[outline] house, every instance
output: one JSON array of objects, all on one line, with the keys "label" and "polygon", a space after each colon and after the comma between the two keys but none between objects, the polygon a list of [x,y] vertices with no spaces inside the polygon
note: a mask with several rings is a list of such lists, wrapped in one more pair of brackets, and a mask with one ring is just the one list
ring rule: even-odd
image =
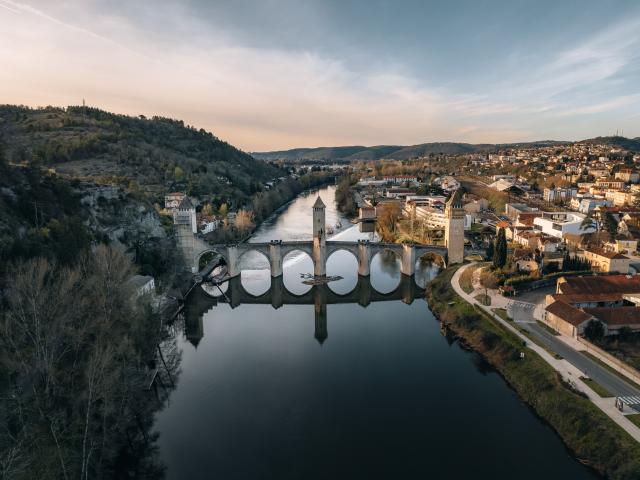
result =
[{"label": "house", "polygon": [[388,183],[401,184],[416,184],[418,181],[417,176],[411,175],[392,175],[390,176],[383,176],[383,180]]},{"label": "house", "polygon": [[506,216],[512,220],[516,220],[521,214],[525,213],[529,213],[538,211],[538,209],[530,207],[524,203],[506,203],[505,206],[505,212]]},{"label": "house", "polygon": [[552,203],[556,201],[563,200],[567,200],[572,198],[577,195],[577,188],[571,187],[565,188],[545,188],[543,191],[543,199],[548,202]]},{"label": "house", "polygon": [[593,317],[582,310],[562,301],[555,301],[546,307],[544,320],[547,325],[562,334],[574,338],[582,334],[588,323]]},{"label": "house", "polygon": [[622,169],[616,173],[615,178],[623,181],[626,183],[638,183],[640,180],[640,174],[630,169]]},{"label": "house", "polygon": [[615,239],[605,244],[605,248],[614,252],[625,254],[626,253],[631,253],[636,252],[638,243],[637,239],[632,236],[626,235],[618,235]]},{"label": "house", "polygon": [[605,334],[609,335],[616,334],[621,328],[626,327],[636,331],[640,330],[640,276],[613,275],[609,276],[594,276],[562,277],[557,281],[556,289],[557,293],[546,297],[546,304],[544,322],[562,334],[574,337],[583,334],[588,323],[593,320],[601,322],[605,328]]},{"label": "house", "polygon": [[386,195],[387,198],[404,198],[414,193],[415,192],[411,189],[397,187],[399,188],[391,188],[387,190]]},{"label": "house", "polygon": [[155,281],[152,276],[134,275],[128,280],[128,284],[134,288],[136,297],[140,297],[146,294],[153,293],[155,290]]},{"label": "house", "polygon": [[545,212],[539,217],[535,218],[533,222],[535,227],[539,230],[548,235],[559,238],[563,238],[567,234],[580,234],[589,233],[595,231],[595,226],[584,228],[581,225],[587,215],[574,212]]},{"label": "house", "polygon": [[606,273],[616,272],[625,274],[629,272],[629,267],[631,262],[630,258],[614,251],[606,250],[599,248],[591,247],[578,254],[578,257],[588,261],[594,270]]}]

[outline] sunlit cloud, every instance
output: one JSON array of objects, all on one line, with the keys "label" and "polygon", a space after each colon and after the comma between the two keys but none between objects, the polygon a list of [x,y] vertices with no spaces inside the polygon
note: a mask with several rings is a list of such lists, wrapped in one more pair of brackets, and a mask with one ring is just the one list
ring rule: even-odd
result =
[{"label": "sunlit cloud", "polygon": [[[463,91],[449,87],[446,83],[422,80],[406,66],[355,66],[339,53],[329,54],[307,49],[263,47],[235,41],[233,34],[202,21],[177,4],[153,4],[153,15],[174,23],[158,32],[115,9],[95,12],[105,5],[98,3],[67,2],[59,9],[13,0],[0,0],[0,25],[6,42],[0,42],[0,103],[78,105],[85,97],[90,105],[122,113],[170,116],[207,129],[248,151],[303,146],[359,144],[409,144],[433,141],[501,142],[586,136],[598,130],[597,122],[578,132],[565,122],[552,121],[560,117],[587,115],[597,120],[599,114],[627,109],[639,100],[635,92],[608,92],[608,83],[619,79],[615,76],[637,67],[640,38],[638,20],[630,19],[596,33],[579,45],[570,45],[550,57],[549,61],[507,75],[498,83],[479,83]],[[509,58],[509,66],[519,61],[515,54]]]}]

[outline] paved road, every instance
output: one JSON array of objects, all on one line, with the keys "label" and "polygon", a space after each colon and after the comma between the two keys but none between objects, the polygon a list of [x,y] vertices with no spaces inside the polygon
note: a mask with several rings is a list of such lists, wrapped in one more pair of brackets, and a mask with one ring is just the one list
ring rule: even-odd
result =
[{"label": "paved road", "polygon": [[540,341],[552,351],[557,353],[581,371],[586,372],[589,377],[606,389],[615,396],[640,396],[640,390],[635,388],[615,374],[558,339],[543,327],[536,323],[528,323],[520,327],[527,330],[537,337]]}]

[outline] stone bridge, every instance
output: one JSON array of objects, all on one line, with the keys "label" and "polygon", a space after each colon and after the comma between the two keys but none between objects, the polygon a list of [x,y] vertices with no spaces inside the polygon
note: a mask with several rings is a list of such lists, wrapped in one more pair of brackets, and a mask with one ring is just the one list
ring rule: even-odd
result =
[{"label": "stone bridge", "polygon": [[[319,196],[313,206],[312,241],[290,241],[274,240],[264,243],[246,243],[227,245],[209,245],[194,234],[195,210],[189,202],[178,208],[175,219],[179,245],[194,274],[199,272],[200,259],[207,253],[214,252],[218,254],[227,266],[227,272],[230,277],[235,277],[241,274],[240,259],[248,251],[259,251],[269,260],[271,276],[275,279],[283,274],[283,259],[289,252],[300,251],[309,255],[313,262],[315,276],[326,276],[326,260],[336,251],[343,250],[350,252],[358,260],[358,275],[369,276],[371,260],[380,251],[392,251],[401,260],[401,273],[408,276],[414,276],[416,260],[428,253],[441,257],[443,264],[462,262],[464,255],[463,209],[456,192],[448,202],[446,211],[449,218],[445,232],[445,247],[441,246],[414,244],[381,243],[362,240],[356,242],[332,241],[326,239],[325,206]],[[205,276],[210,271],[204,271]]]},{"label": "stone bridge", "polygon": [[200,259],[205,253],[213,252],[220,255],[227,267],[227,272],[230,277],[238,276],[241,272],[240,261],[243,255],[252,251],[256,251],[264,255],[269,260],[271,276],[275,278],[283,275],[283,259],[291,252],[304,252],[314,261],[314,273],[318,275],[326,275],[326,260],[334,253],[341,250],[351,253],[356,259],[358,263],[358,275],[363,276],[369,276],[371,260],[378,253],[384,251],[391,251],[401,260],[401,273],[408,276],[414,275],[416,260],[429,253],[441,258],[443,265],[446,257],[447,249],[439,246],[387,243],[370,242],[365,240],[355,242],[335,241],[327,241],[320,252],[314,251],[314,241],[283,241],[276,240],[266,243],[248,243],[229,245],[219,245],[211,246],[206,244],[194,255],[192,269],[194,273],[198,272]]}]

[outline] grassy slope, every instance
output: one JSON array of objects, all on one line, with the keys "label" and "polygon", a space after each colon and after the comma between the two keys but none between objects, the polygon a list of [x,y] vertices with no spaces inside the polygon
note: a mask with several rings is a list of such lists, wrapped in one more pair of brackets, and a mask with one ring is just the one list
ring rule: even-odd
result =
[{"label": "grassy slope", "polygon": [[588,400],[575,392],[561,381],[556,372],[535,353],[528,351],[524,359],[518,358],[522,347],[520,340],[486,315],[480,313],[454,293],[449,282],[456,268],[451,268],[444,271],[430,284],[427,295],[431,309],[443,321],[447,323],[472,347],[481,354],[493,365],[528,404],[557,431],[577,457],[611,478],[620,479],[640,479],[640,446],[635,441]]}]

